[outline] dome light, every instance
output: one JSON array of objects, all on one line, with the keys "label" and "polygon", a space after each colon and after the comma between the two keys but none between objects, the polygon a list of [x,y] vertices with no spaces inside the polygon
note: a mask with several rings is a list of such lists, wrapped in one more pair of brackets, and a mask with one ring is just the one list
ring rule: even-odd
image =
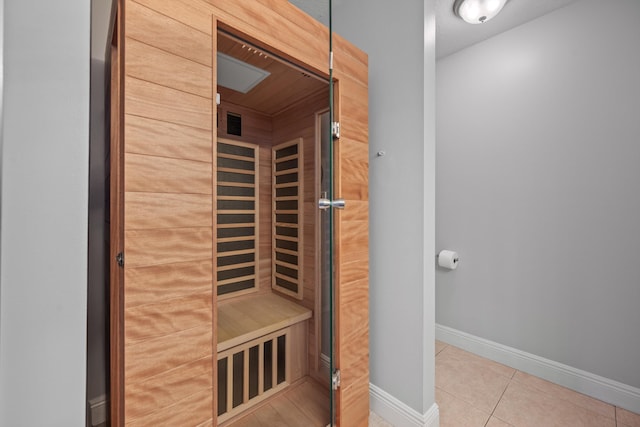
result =
[{"label": "dome light", "polygon": [[481,24],[486,22],[496,16],[502,9],[508,0],[456,0],[454,4],[454,10],[455,14],[470,24]]}]

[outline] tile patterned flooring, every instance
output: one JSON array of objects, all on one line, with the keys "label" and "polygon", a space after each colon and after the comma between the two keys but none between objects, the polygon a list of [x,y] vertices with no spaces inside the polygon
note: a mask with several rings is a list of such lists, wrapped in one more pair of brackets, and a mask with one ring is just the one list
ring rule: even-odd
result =
[{"label": "tile patterned flooring", "polygon": [[436,401],[440,409],[440,427],[640,427],[640,416],[630,412],[481,357],[452,346],[436,341]]},{"label": "tile patterned flooring", "polygon": [[[440,412],[440,427],[640,427],[640,415],[622,409],[481,357],[436,340],[436,399]],[[233,423],[232,427],[316,426],[321,427],[327,425],[328,403],[325,390],[312,380],[294,387],[279,398],[270,402],[248,416]],[[375,413],[370,413],[369,427],[394,427]]]}]

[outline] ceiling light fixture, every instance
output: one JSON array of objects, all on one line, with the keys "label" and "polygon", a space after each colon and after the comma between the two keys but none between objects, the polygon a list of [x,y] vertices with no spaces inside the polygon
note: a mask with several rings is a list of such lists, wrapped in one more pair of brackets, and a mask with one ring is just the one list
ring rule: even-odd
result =
[{"label": "ceiling light fixture", "polygon": [[456,0],[454,4],[454,10],[455,14],[470,24],[481,24],[486,22],[496,16],[502,9],[508,0]]}]

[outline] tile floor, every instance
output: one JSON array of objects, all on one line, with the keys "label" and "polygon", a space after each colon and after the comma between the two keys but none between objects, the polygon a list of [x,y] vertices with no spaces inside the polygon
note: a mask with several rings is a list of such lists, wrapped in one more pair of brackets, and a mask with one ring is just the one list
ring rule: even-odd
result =
[{"label": "tile floor", "polygon": [[369,425],[369,427],[393,427],[392,425],[387,422],[382,418],[376,414],[372,412],[370,412]]},{"label": "tile floor", "polygon": [[640,427],[640,415],[635,414],[508,367],[446,344],[436,341],[436,401],[440,409],[440,427]]}]

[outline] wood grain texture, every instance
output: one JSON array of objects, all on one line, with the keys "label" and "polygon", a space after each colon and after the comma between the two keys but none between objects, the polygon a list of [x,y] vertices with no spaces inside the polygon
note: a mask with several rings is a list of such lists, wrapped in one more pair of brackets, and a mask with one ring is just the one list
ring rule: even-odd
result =
[{"label": "wood grain texture", "polygon": [[337,423],[339,426],[360,427],[367,427],[369,419],[369,375],[364,375],[349,386],[341,389],[337,392],[337,414],[338,418]]},{"label": "wood grain texture", "polygon": [[212,295],[210,291],[200,294],[193,294],[183,297],[151,303],[144,305],[127,309],[124,314],[128,321],[125,338],[126,346],[135,342],[164,336],[211,323],[212,303]]},{"label": "wood grain texture", "polygon": [[[228,139],[233,140],[257,144],[261,146],[271,146],[272,124],[272,118],[264,113],[236,104],[229,102],[222,92],[221,97],[221,103],[218,108],[219,116],[219,121],[218,136]],[[239,114],[242,118],[242,136],[233,135],[228,133],[227,128],[227,113]],[[220,92],[222,89],[219,85],[216,91]]]},{"label": "wood grain texture", "polygon": [[128,153],[206,162],[211,163],[211,135],[210,131],[138,116],[125,115],[125,138],[127,142],[126,149]]},{"label": "wood grain texture", "polygon": [[212,171],[210,163],[133,154],[126,153],[125,158],[125,168],[127,172],[125,176],[125,192],[131,192],[194,194],[212,195]]},{"label": "wood grain texture", "polygon": [[126,66],[125,70],[127,75],[139,79],[211,99],[212,95],[211,72],[211,66],[206,66],[147,44],[131,39],[128,42],[127,56],[125,60]]},{"label": "wood grain texture", "polygon": [[212,420],[211,415],[211,400],[212,388],[191,395],[169,406],[164,407],[143,417],[132,420],[126,423],[126,427],[171,426],[186,426],[211,425]]},{"label": "wood grain texture", "polygon": [[126,419],[134,420],[156,412],[157,408],[165,408],[179,403],[193,394],[194,389],[210,390],[213,386],[210,371],[212,363],[211,357],[209,356],[181,366],[162,375],[158,375],[130,386],[127,398],[130,403],[126,409]]},{"label": "wood grain texture", "polygon": [[329,400],[329,390],[312,380],[304,380],[294,384],[285,391],[269,399],[264,405],[259,407],[254,413],[222,423],[222,427],[272,427],[276,425],[282,427],[325,427],[330,423]]},{"label": "wood grain texture", "polygon": [[[341,143],[345,140],[356,141],[361,143],[368,144],[368,100],[367,87],[348,78],[346,78],[340,81],[341,90],[344,94],[341,98],[342,109],[341,114]],[[367,148],[360,148],[359,153],[365,155],[368,160],[368,145]]]},{"label": "wood grain texture", "polygon": [[212,248],[212,232],[210,227],[203,228],[167,229],[141,230],[129,230],[125,232],[125,238],[126,268],[133,268],[176,263],[206,260],[211,258]]},{"label": "wood grain texture", "polygon": [[124,251],[124,126],[123,119],[124,111],[123,107],[124,93],[123,79],[124,73],[124,43],[122,43],[124,27],[122,21],[124,11],[122,1],[117,2],[117,16],[111,48],[111,66],[110,145],[110,169],[109,173],[110,187],[110,235],[109,266],[110,288],[109,292],[110,316],[110,418],[114,426],[122,426],[124,421],[124,316],[123,312],[124,300],[124,288],[125,280],[122,268],[115,262],[118,254]]},{"label": "wood grain texture", "polygon": [[212,335],[212,327],[208,324],[176,333],[147,340],[132,343],[125,348],[125,381],[128,387],[152,377],[157,376],[192,362],[212,355],[211,343]]},{"label": "wood grain texture", "polygon": [[291,325],[287,344],[289,347],[288,351],[289,355],[286,365],[288,382],[293,383],[308,375],[308,327],[306,321]]},{"label": "wood grain texture", "polygon": [[210,6],[203,0],[175,0],[171,1],[163,0],[133,0],[136,2],[158,12],[194,29],[206,34],[210,35],[215,31],[212,31],[212,22],[210,13],[205,13],[210,10]]},{"label": "wood grain texture", "polygon": [[252,414],[227,421],[220,426],[225,427],[271,427],[275,426],[284,427],[326,427],[330,422],[328,390],[312,380],[303,380],[277,395],[272,397]]},{"label": "wood grain texture", "polygon": [[[328,32],[294,6],[283,0],[258,0],[249,2],[230,0],[127,0],[126,37],[164,52],[154,52],[158,58],[171,54],[208,67],[214,67],[215,30],[207,22],[213,15],[224,28],[301,65],[321,75],[326,75],[328,59]],[[156,70],[131,71],[140,78],[126,76],[123,101],[127,115],[140,117],[145,126],[153,121],[165,123],[179,134],[181,129],[196,129],[216,132],[213,117],[216,111],[211,99],[192,93],[201,89],[180,78],[174,80]],[[213,260],[212,228],[199,228],[148,230],[128,230],[125,236],[126,270],[151,264],[152,270],[169,264]],[[200,326],[160,337],[141,340],[125,350],[125,363],[135,374],[126,386],[133,386],[140,382],[144,373],[155,376],[212,354],[214,329],[210,325],[208,329]],[[362,109],[366,94],[356,84],[367,87],[366,55],[336,35],[334,42],[334,74],[340,87],[337,105],[345,140],[366,144],[366,115]],[[368,220],[363,207],[368,201],[367,160],[361,157],[354,145],[354,151],[344,150],[345,158],[352,162],[340,162],[340,151],[336,165],[338,181],[336,187],[347,201],[361,202],[358,211],[338,219],[338,232],[357,236],[355,241],[342,244],[336,252],[336,267],[339,276],[344,264],[358,260],[367,252],[368,239],[357,234]],[[194,394],[167,408],[158,408],[130,425],[212,425],[212,389],[197,391],[194,383]],[[357,375],[348,375],[339,396],[340,427],[359,427],[368,414],[368,379],[365,375],[355,380]],[[170,183],[160,171],[155,158],[144,174],[137,172],[133,162],[125,164],[125,178],[137,191],[148,193],[195,194],[182,184]],[[125,151],[150,157],[170,157],[187,160],[201,160],[190,153],[191,147],[179,143],[174,149],[164,138],[153,148],[144,145],[155,140],[148,128],[132,129],[138,136],[138,143],[125,141]],[[348,347],[339,325],[338,347],[354,353],[343,368],[366,373],[368,343],[364,332],[355,338],[358,346]],[[354,284],[368,279],[368,272],[351,269],[344,265],[346,275]],[[195,146],[206,140],[200,134],[186,137]],[[198,190],[196,194],[211,195],[213,176],[209,175],[209,192]],[[337,299],[340,303],[342,282],[338,281]],[[350,97],[349,82],[358,93]],[[195,235],[178,237],[178,230]],[[176,67],[180,60],[173,60],[169,67]],[[204,155],[205,164],[214,159]],[[202,178],[193,177],[197,187]],[[132,295],[134,301],[141,302],[141,298]],[[199,396],[198,401],[190,400],[192,396]],[[212,75],[212,90],[216,80]],[[260,243],[260,250],[268,246]],[[199,335],[188,335],[199,330]],[[203,243],[208,237],[208,246]]]},{"label": "wood grain texture", "polygon": [[[123,0],[127,10],[123,42],[125,48],[124,107],[124,184],[125,206],[124,241],[125,262],[124,307],[121,312],[124,319],[124,383],[121,387],[125,397],[123,425],[205,425],[213,421],[214,335],[214,297],[212,284],[213,238],[212,230],[213,220],[212,128],[214,107],[211,97],[214,89],[212,35],[200,32],[165,15],[130,0]],[[207,18],[211,29],[212,20],[209,14]]]},{"label": "wood grain texture", "polygon": [[218,353],[247,341],[311,318],[311,311],[299,305],[273,294],[247,296],[232,300],[221,302],[218,308]]},{"label": "wood grain texture", "polygon": [[125,81],[126,113],[129,114],[207,130],[211,130],[212,124],[212,100],[207,98],[191,94],[168,87],[127,76]]},{"label": "wood grain texture", "polygon": [[[165,15],[157,11],[133,1],[127,0],[126,36],[176,55],[181,56],[209,67],[212,67],[212,39],[211,35],[197,30],[174,19],[169,15]],[[203,15],[209,22],[209,29],[211,24],[211,13]],[[161,3],[171,3],[165,0]]]},{"label": "wood grain texture", "polygon": [[[368,207],[368,155],[367,151],[368,127],[367,109],[363,107],[368,105],[368,82],[366,58],[357,54],[345,40],[337,36],[335,40],[334,73],[338,80],[336,88],[335,119],[341,123],[341,139],[336,145],[334,165],[335,171],[334,188],[337,196],[346,199],[347,209],[335,215],[335,231],[336,245],[335,249],[337,325],[336,342],[337,366],[342,372],[342,384],[337,394],[338,426],[367,426],[369,409],[368,372],[369,358],[368,313],[368,268],[354,268],[354,263],[358,262],[368,265],[369,226]],[[356,207],[353,212],[345,213],[353,203]]]},{"label": "wood grain texture", "polygon": [[169,228],[212,227],[212,202],[211,195],[189,194],[153,193],[143,193],[127,192],[125,196],[125,203],[126,229],[146,229]]},{"label": "wood grain texture", "polygon": [[211,258],[200,261],[168,264],[137,268],[127,268],[125,274],[126,292],[125,309],[130,309],[150,303],[164,301],[191,295],[199,295],[211,291],[212,263]]},{"label": "wood grain texture", "polygon": [[247,49],[245,43],[241,43],[228,36],[218,35],[218,51],[261,69],[270,73],[263,82],[245,94],[220,86],[218,90],[224,100],[233,104],[240,104],[252,110],[261,112],[269,116],[275,116],[292,105],[303,100],[310,94],[327,87],[327,83],[319,79],[302,72],[299,68],[295,68],[272,57],[270,52],[257,48]]}]

